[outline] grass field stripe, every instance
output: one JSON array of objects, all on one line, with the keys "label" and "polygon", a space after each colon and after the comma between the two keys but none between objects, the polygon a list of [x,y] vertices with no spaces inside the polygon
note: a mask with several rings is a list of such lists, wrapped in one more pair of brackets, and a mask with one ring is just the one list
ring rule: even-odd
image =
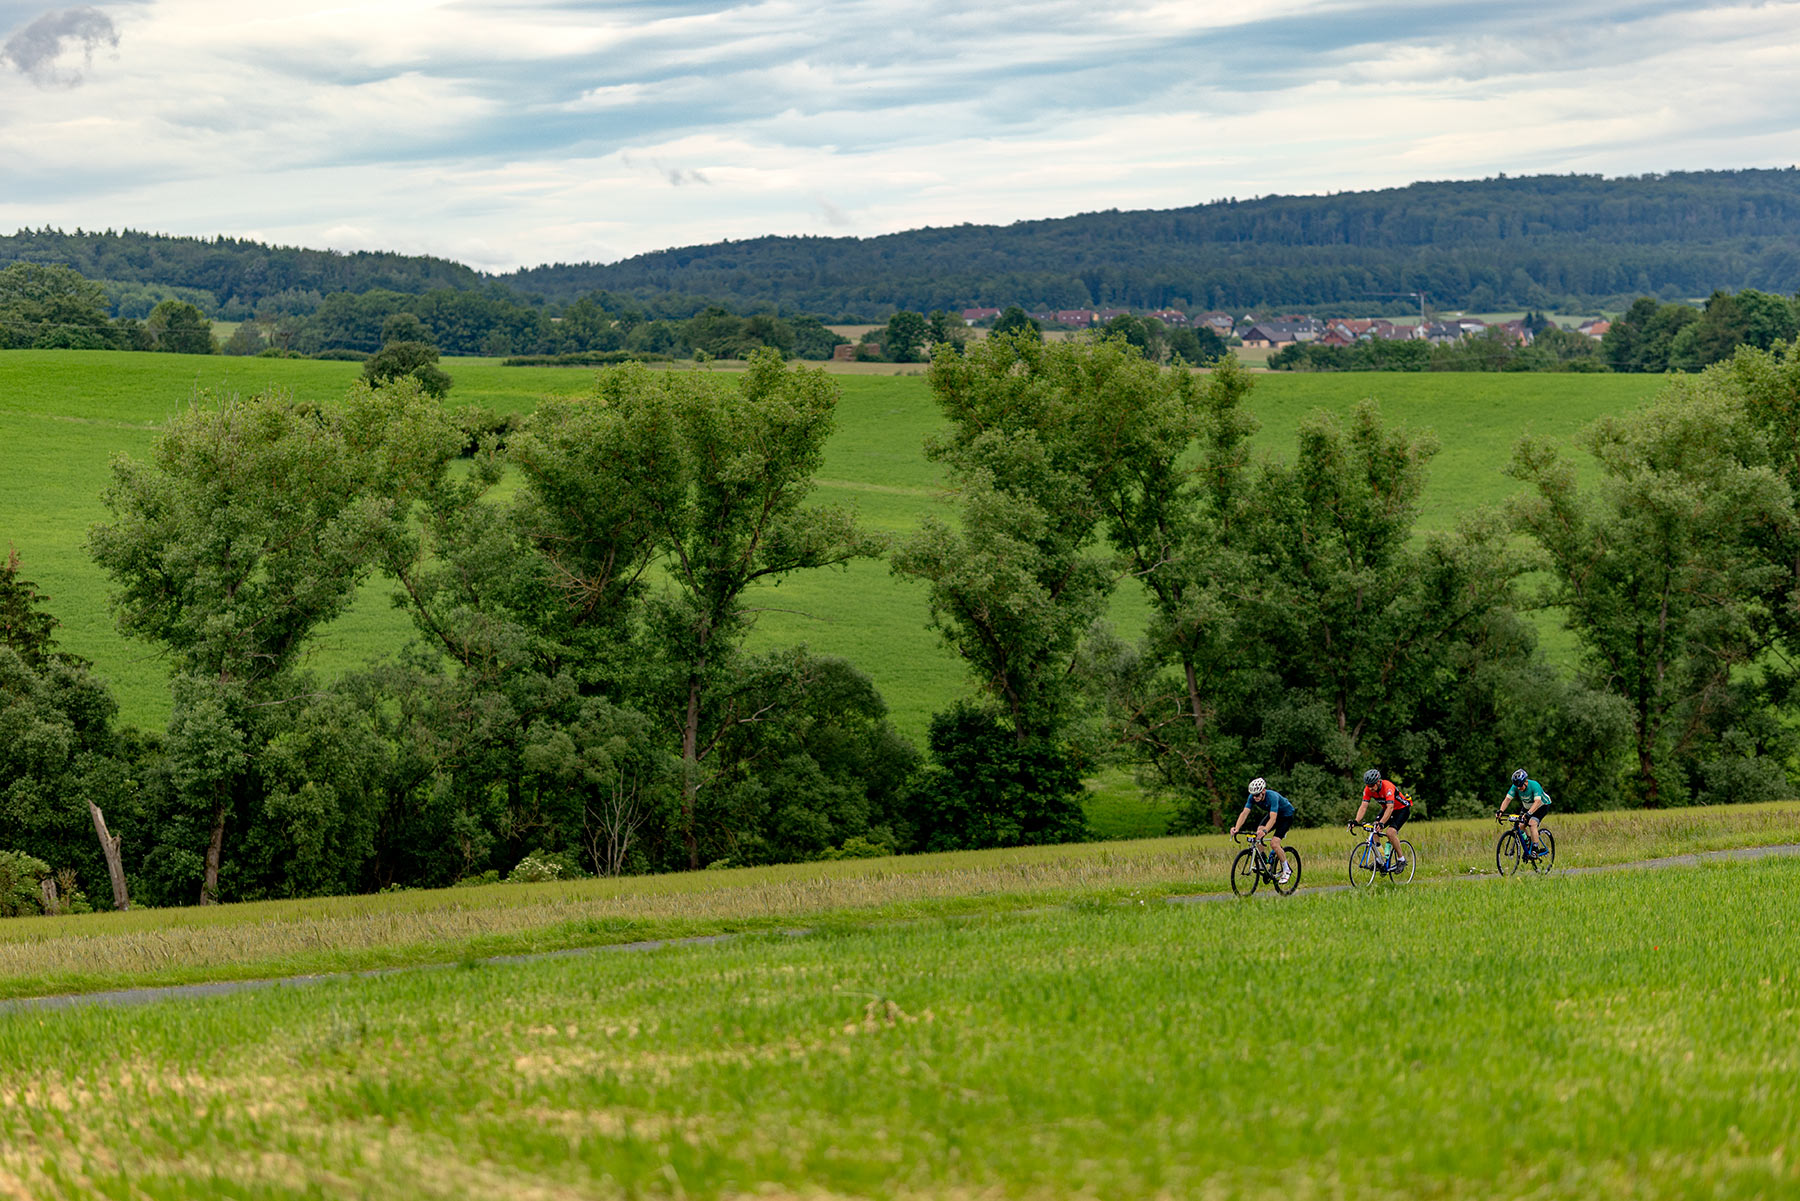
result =
[{"label": "grass field stripe", "polygon": [[[232,980],[0,1000],[0,1014],[25,1011],[53,1011],[87,1007],[124,1007],[174,1000],[208,998],[270,988],[301,987],[330,981],[391,976],[418,971],[441,971],[467,965],[496,966],[520,965],[613,952],[642,952],[678,947],[720,944],[739,940],[737,934],[711,934],[681,938],[648,940],[563,949],[540,953],[494,956],[457,963],[445,962],[347,972],[246,980]],[[1774,846],[1737,848],[1617,864],[1570,869],[1559,874],[1571,875],[1698,866],[1711,861],[1740,861],[1800,855],[1800,843]],[[1239,899],[1228,893],[1174,895],[1162,898],[1168,904],[1196,904]],[[1316,895],[1354,891],[1346,884],[1303,888],[1291,895]],[[1041,916],[1056,910],[1047,908],[1009,912],[1010,917]],[[1449,877],[1461,881],[1484,880],[1504,881],[1497,875]],[[802,928],[781,931],[789,937],[804,937],[816,931]],[[912,923],[870,923],[871,930]]]}]

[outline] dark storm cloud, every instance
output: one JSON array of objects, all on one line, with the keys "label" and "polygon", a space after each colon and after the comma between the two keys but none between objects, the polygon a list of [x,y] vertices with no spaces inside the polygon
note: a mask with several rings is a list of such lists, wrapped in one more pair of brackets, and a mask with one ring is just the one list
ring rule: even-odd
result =
[{"label": "dark storm cloud", "polygon": [[[82,70],[91,65],[94,51],[104,48],[117,48],[121,39],[110,17],[96,8],[82,7],[45,12],[8,39],[0,52],[0,58],[41,86],[75,87],[82,82]],[[68,65],[68,59],[77,53],[81,57],[82,69]]]}]

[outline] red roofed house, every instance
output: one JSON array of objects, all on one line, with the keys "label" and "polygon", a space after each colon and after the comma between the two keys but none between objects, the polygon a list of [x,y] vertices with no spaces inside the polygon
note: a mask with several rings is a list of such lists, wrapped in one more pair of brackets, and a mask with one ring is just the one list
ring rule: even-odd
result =
[{"label": "red roofed house", "polygon": [[1057,310],[1053,316],[1053,320],[1058,324],[1084,326],[1091,326],[1096,323],[1097,315],[1093,310]]},{"label": "red roofed house", "polygon": [[997,318],[1000,314],[1000,310],[996,308],[986,307],[968,308],[962,311],[962,317],[967,325],[973,325],[982,320]]}]

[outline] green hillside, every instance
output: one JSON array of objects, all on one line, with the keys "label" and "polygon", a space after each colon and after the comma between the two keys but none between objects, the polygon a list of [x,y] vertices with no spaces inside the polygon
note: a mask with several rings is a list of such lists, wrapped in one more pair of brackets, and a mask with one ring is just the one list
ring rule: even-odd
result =
[{"label": "green hillside", "polygon": [[[7,472],[0,474],[0,537],[18,548],[28,574],[49,596],[67,649],[92,659],[118,690],[126,722],[160,727],[168,712],[164,671],[151,648],[124,640],[114,632],[106,604],[106,581],[82,548],[87,528],[105,514],[100,501],[112,455],[144,455],[161,422],[203,389],[249,392],[276,386],[324,403],[342,395],[359,369],[349,363],[74,352],[0,351],[0,444],[9,448]],[[1661,386],[1658,377],[1551,375],[1364,375],[1262,376],[1250,406],[1263,422],[1258,445],[1272,453],[1286,453],[1301,415],[1317,406],[1345,411],[1365,396],[1376,396],[1393,418],[1436,430],[1443,443],[1427,497],[1424,524],[1444,527],[1466,508],[1503,499],[1512,484],[1500,472],[1514,438],[1525,429],[1565,437],[1596,416],[1638,405]],[[758,638],[768,645],[798,641],[850,659],[876,679],[903,729],[918,737],[927,717],[966,687],[961,667],[924,627],[923,588],[892,577],[882,563],[858,563],[843,572],[815,573],[766,590]],[[868,523],[893,532],[908,531],[932,505],[938,474],[922,455],[921,440],[938,422],[923,377],[844,375],[838,426],[821,477],[822,499],[855,504]],[[592,386],[586,370],[500,367],[494,360],[446,360],[456,384],[451,403],[483,405],[502,412],[528,412],[545,396],[582,394]],[[312,666],[327,674],[393,650],[411,635],[409,620],[389,605],[390,586],[378,580],[367,585],[355,609],[326,630],[312,655]],[[1115,620],[1129,629],[1143,610],[1136,595],[1123,591],[1115,603]]]}]

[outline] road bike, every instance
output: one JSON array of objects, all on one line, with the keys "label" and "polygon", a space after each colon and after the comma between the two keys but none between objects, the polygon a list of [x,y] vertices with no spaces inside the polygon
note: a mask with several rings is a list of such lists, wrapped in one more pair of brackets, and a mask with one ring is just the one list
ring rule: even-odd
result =
[{"label": "road bike", "polygon": [[1553,869],[1555,855],[1555,839],[1551,831],[1543,825],[1544,818],[1540,817],[1537,846],[1532,847],[1530,834],[1524,825],[1529,819],[1526,813],[1497,814],[1497,821],[1510,824],[1501,834],[1496,847],[1496,864],[1501,875],[1514,875],[1528,865],[1537,873],[1546,873]]},{"label": "road bike", "polygon": [[1390,849],[1380,833],[1381,827],[1375,823],[1363,822],[1361,826],[1367,836],[1351,852],[1349,862],[1349,874],[1352,885],[1358,887],[1370,887],[1378,877],[1384,877],[1400,884],[1411,883],[1416,872],[1417,857],[1410,841],[1399,840],[1402,858],[1398,863],[1393,860]]},{"label": "road bike", "polygon": [[[1266,836],[1260,833],[1250,835],[1251,845],[1241,850],[1232,863],[1230,875],[1233,892],[1240,896],[1249,896],[1255,892],[1260,883],[1266,882],[1272,885],[1280,895],[1291,895],[1299,885],[1302,872],[1301,855],[1291,846],[1283,847],[1291,872],[1285,883],[1280,880],[1280,867],[1277,857],[1267,843]],[[1240,841],[1240,837],[1234,834],[1234,841]]]}]

